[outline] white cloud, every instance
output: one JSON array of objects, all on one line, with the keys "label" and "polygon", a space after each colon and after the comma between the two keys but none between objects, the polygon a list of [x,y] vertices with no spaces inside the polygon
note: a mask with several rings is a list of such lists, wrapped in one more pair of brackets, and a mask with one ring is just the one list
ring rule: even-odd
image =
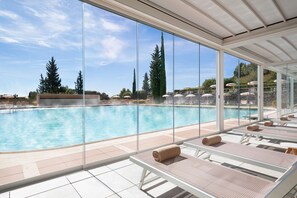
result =
[{"label": "white cloud", "polygon": [[[4,16],[9,19],[3,21],[1,25],[0,32],[1,37],[0,42],[11,43],[17,43],[27,47],[38,46],[49,48],[68,49],[80,47],[82,46],[77,44],[81,42],[81,20],[74,11],[76,8],[67,7],[63,5],[63,1],[56,0],[44,1],[41,3],[37,3],[34,1],[28,1],[24,0],[13,4],[15,6],[8,10],[0,10],[0,17]],[[14,10],[18,10],[18,12],[13,12]]]},{"label": "white cloud", "polygon": [[118,23],[114,23],[103,18],[100,19],[100,20],[103,28],[108,31],[115,32],[121,32],[127,30],[127,27],[119,24]]},{"label": "white cloud", "polygon": [[15,39],[7,37],[0,37],[0,42],[3,41],[1,42],[10,43],[19,43],[19,41]]},{"label": "white cloud", "polygon": [[115,37],[111,36],[108,37],[103,39],[101,42],[103,49],[102,49],[104,57],[108,58],[109,59],[113,60],[119,57],[123,51],[124,47],[125,47],[125,43],[119,39]]},{"label": "white cloud", "polygon": [[6,17],[13,20],[16,20],[20,17],[18,15],[12,12],[5,10],[0,10],[0,17]]}]

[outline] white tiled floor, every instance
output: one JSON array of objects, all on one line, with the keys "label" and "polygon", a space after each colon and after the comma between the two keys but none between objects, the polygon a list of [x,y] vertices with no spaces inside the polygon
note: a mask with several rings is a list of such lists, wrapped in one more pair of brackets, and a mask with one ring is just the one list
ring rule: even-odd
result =
[{"label": "white tiled floor", "polygon": [[[168,182],[161,178],[154,181],[143,186],[143,191],[138,189],[138,185],[142,171],[142,168],[127,159],[121,161],[89,170],[80,171],[75,173],[49,180],[0,194],[0,198],[22,198],[26,197],[35,198],[80,198],[89,198],[98,197],[102,198],[106,197],[111,198],[116,198],[121,197],[126,198],[139,198],[154,197],[163,198],[175,196],[181,198],[194,198],[194,196],[184,191],[173,184]],[[271,175],[276,177],[281,174],[270,170],[266,170],[236,161],[216,156],[212,156],[211,159],[217,163],[223,162],[231,165],[254,169]],[[238,142],[241,136],[222,135],[224,140]],[[195,151],[196,150],[182,146],[182,152],[187,154],[194,155]],[[153,173],[148,177],[154,177]],[[251,143],[256,143],[253,139]],[[271,143],[267,142],[265,143],[269,144]]]}]

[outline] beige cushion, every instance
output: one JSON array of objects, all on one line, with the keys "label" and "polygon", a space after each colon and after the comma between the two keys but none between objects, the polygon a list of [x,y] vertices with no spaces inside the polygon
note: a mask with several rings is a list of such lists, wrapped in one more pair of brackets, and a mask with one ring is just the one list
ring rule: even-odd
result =
[{"label": "beige cushion", "polygon": [[221,142],[222,139],[221,136],[212,136],[214,137],[204,138],[203,137],[202,143],[205,145],[209,146],[214,145]]},{"label": "beige cushion", "polygon": [[179,156],[181,152],[181,150],[179,146],[175,144],[170,145],[166,146],[153,150],[153,153],[152,153],[155,160],[155,161],[160,162],[162,162],[168,159],[170,159]]},{"label": "beige cushion", "polygon": [[247,130],[253,131],[257,131],[259,129],[259,125],[254,124],[252,125],[247,126]]}]

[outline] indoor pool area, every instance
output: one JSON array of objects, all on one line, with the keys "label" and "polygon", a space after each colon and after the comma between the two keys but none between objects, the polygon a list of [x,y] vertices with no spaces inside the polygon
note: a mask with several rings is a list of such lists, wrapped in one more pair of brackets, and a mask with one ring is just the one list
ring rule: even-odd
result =
[{"label": "indoor pool area", "polygon": [[297,1],[287,0],[224,0],[128,0],[38,0],[0,0],[0,186],[0,198],[127,198],[297,198]]}]

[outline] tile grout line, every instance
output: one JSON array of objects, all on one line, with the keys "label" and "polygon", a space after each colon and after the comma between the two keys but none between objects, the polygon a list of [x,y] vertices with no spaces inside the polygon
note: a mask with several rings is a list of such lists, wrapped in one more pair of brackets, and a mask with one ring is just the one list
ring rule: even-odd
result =
[{"label": "tile grout line", "polygon": [[66,178],[69,182],[72,188],[73,188],[80,198],[82,198],[82,197],[75,187],[73,186],[71,181],[65,176]]},{"label": "tile grout line", "polygon": [[[90,173],[93,177],[94,178],[97,180],[109,189],[115,194],[119,196],[120,197],[116,192],[107,185],[94,175],[95,174]],[[110,172],[110,171],[109,170],[109,172]],[[110,194],[110,196],[111,196],[111,195]]]}]

